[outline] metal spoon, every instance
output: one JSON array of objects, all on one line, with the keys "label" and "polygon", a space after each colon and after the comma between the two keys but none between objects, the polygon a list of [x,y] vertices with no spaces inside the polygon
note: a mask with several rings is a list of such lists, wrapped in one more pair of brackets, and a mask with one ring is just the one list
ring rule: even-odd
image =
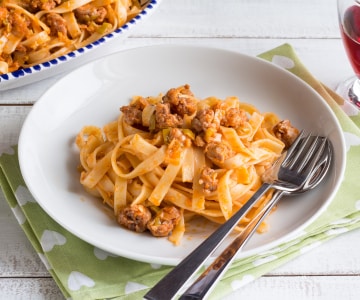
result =
[{"label": "metal spoon", "polygon": [[294,195],[299,194],[314,188],[322,181],[330,167],[332,158],[332,148],[331,143],[327,142],[326,150],[320,158],[317,166],[313,171],[309,180],[305,183],[301,189],[296,192],[288,193],[284,191],[276,191],[273,196],[273,197],[262,210],[235,239],[219,256],[199,277],[185,292],[178,300],[186,300],[203,299],[208,296],[218,281],[225,272],[238,253],[247,242],[264,219],[271,211],[274,206],[284,194]]}]

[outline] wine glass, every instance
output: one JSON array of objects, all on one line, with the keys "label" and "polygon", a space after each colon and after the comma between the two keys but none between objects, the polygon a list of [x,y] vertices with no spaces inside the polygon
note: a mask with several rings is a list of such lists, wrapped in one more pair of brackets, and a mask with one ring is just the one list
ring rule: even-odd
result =
[{"label": "wine glass", "polygon": [[360,0],[337,0],[339,23],[343,44],[352,67],[356,75],[339,84],[336,91],[340,95],[347,101],[355,105],[360,110]]}]

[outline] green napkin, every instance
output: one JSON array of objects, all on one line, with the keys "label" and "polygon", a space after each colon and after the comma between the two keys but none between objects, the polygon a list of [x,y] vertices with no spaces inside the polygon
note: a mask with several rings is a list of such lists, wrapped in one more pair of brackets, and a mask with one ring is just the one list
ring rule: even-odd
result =
[{"label": "green napkin", "polygon": [[[70,299],[141,299],[143,295],[165,275],[170,271],[171,267],[138,262],[112,255],[97,248],[79,239],[67,231],[50,218],[40,207],[33,198],[26,187],[21,175],[18,163],[17,150],[16,146],[0,152],[0,181],[1,187],[11,208],[24,231],[66,298]],[[271,250],[235,261],[215,289],[210,298],[219,299],[249,282],[263,275],[307,251],[344,232],[360,227],[360,184],[356,171],[360,169],[360,118],[357,112],[349,117],[340,106],[344,104],[341,98],[314,78],[301,63],[290,45],[285,44],[258,56],[285,68],[313,86],[326,100],[337,116],[344,131],[348,150],[345,178],[334,200],[325,212],[312,224],[306,229],[304,234]]]}]

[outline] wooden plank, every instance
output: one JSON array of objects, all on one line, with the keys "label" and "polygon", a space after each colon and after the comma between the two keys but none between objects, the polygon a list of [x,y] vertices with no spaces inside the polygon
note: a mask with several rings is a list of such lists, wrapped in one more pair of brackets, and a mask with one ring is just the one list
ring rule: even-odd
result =
[{"label": "wooden plank", "polygon": [[0,106],[0,153],[8,148],[9,146],[17,144],[21,128],[24,121],[28,112],[30,111],[31,107],[27,106]]},{"label": "wooden plank", "polygon": [[[358,300],[360,293],[360,280],[358,276],[346,276],[342,277],[336,276],[330,277],[306,276],[294,276],[292,277],[263,277],[242,287],[234,294],[228,297],[223,298],[223,300],[233,300],[242,299],[261,300],[265,299],[270,300],[333,300],[337,299]],[[6,278],[0,278],[0,299],[16,299],[59,300],[64,298],[53,280],[48,278],[14,278],[10,279]]]},{"label": "wooden plank", "polygon": [[[175,44],[194,45],[210,47],[216,47],[239,52],[245,54],[254,56],[285,43],[290,43],[296,50],[305,65],[317,78],[334,89],[339,82],[351,76],[353,72],[348,61],[340,39],[312,39],[311,42],[306,39],[249,39],[227,38],[206,38],[202,39],[184,38],[157,38],[153,39],[142,38],[138,39],[129,39],[113,51],[119,51],[124,48],[128,49],[143,46],[170,44]],[[36,102],[47,89],[58,80],[62,76],[57,76],[40,82],[19,88],[1,92],[0,105],[13,104],[26,104]],[[336,63],[329,65],[329,60]]]},{"label": "wooden plank", "polygon": [[302,275],[319,275],[324,276],[328,275],[332,276],[337,275],[355,275],[360,276],[360,257],[357,251],[353,251],[350,249],[354,249],[354,245],[360,245],[360,229],[343,234],[317,247],[312,249],[295,259],[279,268],[274,270],[267,275],[272,276],[292,276],[301,274]]},{"label": "wooden plank", "polygon": [[[1,261],[0,273],[2,277],[21,276],[48,276],[49,274],[20,227],[8,205],[1,190],[0,193],[0,263]],[[31,107],[27,106],[0,106],[0,152],[6,151],[12,145],[16,145],[23,122]]]},{"label": "wooden plank", "polygon": [[245,299],[258,300],[266,299],[271,300],[336,300],[340,299],[353,300],[359,300],[360,290],[360,278],[357,276],[346,276],[342,277],[338,276],[321,277],[315,276],[294,276],[290,277],[263,277],[243,287],[232,296],[224,299],[225,300]]},{"label": "wooden plank", "polygon": [[12,300],[16,299],[37,300],[61,300],[65,299],[54,281],[50,278],[0,278],[0,299]]},{"label": "wooden plank", "polygon": [[19,277],[23,276],[27,277],[42,276],[49,276],[49,274],[42,262],[25,235],[14,216],[7,203],[1,190],[0,192],[0,235],[1,239],[0,246],[0,277]]},{"label": "wooden plank", "polygon": [[163,0],[158,10],[130,36],[141,37],[215,37],[268,38],[338,38],[340,35],[335,1],[321,0],[279,0],[275,1],[251,0],[213,1],[203,0]]}]

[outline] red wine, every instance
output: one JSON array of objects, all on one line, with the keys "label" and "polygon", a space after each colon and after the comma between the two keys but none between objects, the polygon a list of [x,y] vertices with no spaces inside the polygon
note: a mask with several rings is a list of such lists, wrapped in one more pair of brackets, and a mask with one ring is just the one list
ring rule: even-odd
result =
[{"label": "red wine", "polygon": [[358,78],[360,78],[360,7],[355,5],[350,7],[346,10],[344,16],[343,23],[341,27],[342,40],[351,64]]}]

